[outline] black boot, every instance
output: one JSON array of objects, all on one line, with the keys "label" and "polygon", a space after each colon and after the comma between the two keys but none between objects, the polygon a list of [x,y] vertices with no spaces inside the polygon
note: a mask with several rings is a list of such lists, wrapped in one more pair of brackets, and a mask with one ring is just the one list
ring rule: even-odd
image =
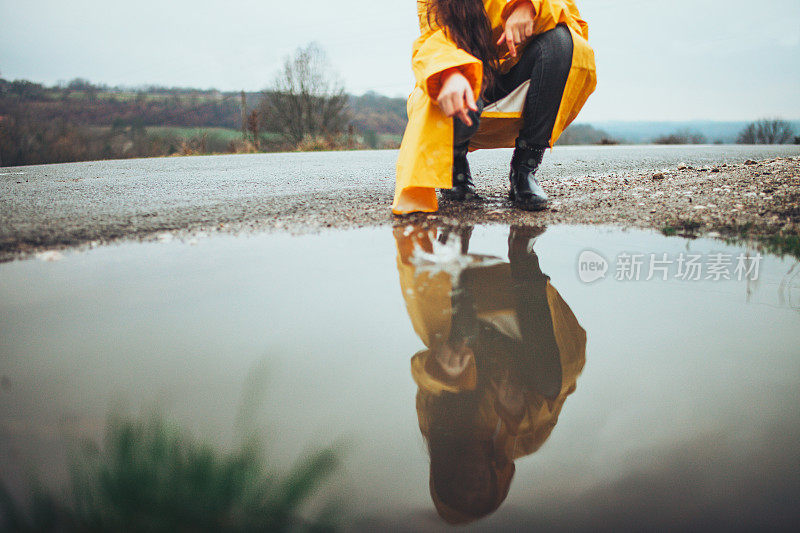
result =
[{"label": "black boot", "polygon": [[512,158],[510,176],[510,191],[509,196],[516,206],[522,209],[532,211],[546,209],[548,202],[548,197],[535,176],[543,157],[546,148],[530,145],[523,140],[517,139],[514,153]]},{"label": "black boot", "polygon": [[467,159],[468,145],[459,146],[454,148],[454,155],[452,175],[452,189],[441,189],[442,197],[447,200],[454,201],[466,201],[478,199],[480,197],[476,193]]}]

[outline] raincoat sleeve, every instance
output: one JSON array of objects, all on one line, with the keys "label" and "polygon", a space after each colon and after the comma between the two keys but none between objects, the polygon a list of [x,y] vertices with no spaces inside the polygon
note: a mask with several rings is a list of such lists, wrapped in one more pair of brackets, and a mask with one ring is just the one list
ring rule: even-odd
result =
[{"label": "raincoat sleeve", "polygon": [[588,39],[588,24],[581,18],[576,6],[572,0],[509,0],[503,10],[501,16],[504,24],[515,9],[520,5],[526,2],[532,4],[535,12],[534,35],[540,34],[555,28],[557,24],[565,23],[572,26],[584,39]]},{"label": "raincoat sleeve", "polygon": [[443,29],[438,27],[429,19],[427,11],[427,1],[418,1],[417,7],[420,27],[420,35],[414,42],[412,52],[412,68],[417,84],[432,100],[436,100],[442,85],[441,74],[450,69],[457,68],[466,77],[473,89],[476,100],[480,93],[483,73],[481,61],[465,51],[459,48]]},{"label": "raincoat sleeve", "polygon": [[403,227],[396,227],[394,231],[397,247],[397,264],[401,290],[413,328],[426,347],[431,348],[448,338],[451,325],[451,302],[452,282],[448,272],[417,272],[412,260],[416,247],[427,252],[432,252],[431,234],[417,229],[407,233]]}]

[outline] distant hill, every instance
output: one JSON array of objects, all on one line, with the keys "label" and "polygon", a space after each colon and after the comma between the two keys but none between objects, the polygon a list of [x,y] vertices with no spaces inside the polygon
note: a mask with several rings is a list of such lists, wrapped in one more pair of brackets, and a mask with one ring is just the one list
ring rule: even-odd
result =
[{"label": "distant hill", "polygon": [[558,145],[592,145],[615,144],[619,144],[616,138],[605,130],[600,129],[588,124],[572,124],[564,131],[558,141]]},{"label": "distant hill", "polygon": [[[268,131],[242,135],[242,94],[238,92],[153,86],[137,88],[97,86],[79,78],[53,88],[25,80],[10,81],[0,78],[0,166],[117,158],[161,156],[175,154],[230,153],[306,149],[397,148],[407,123],[405,99],[385,97],[374,92],[348,96],[349,127],[336,144],[314,142],[308,146],[292,145],[279,133]],[[733,143],[747,123],[700,121],[676,122],[631,122],[607,121],[571,125],[560,138],[559,144],[584,145],[630,143]],[[247,114],[257,109],[262,99],[262,92],[249,92],[244,95]],[[794,122],[795,135],[800,134],[800,122]]]},{"label": "distant hill", "polygon": [[[600,129],[621,142],[632,144],[650,143],[660,137],[667,136],[683,131],[687,131],[699,134],[705,137],[708,143],[735,143],[740,132],[746,127],[749,122],[743,121],[732,121],[728,122],[716,121],[706,121],[644,122],[601,121],[590,123],[594,127]],[[792,122],[795,133],[800,134],[800,120]]]},{"label": "distant hill", "polygon": [[[126,126],[198,128],[226,128],[241,131],[241,93],[211,90],[155,87],[132,88],[96,86],[82,80],[74,80],[65,86],[49,87],[23,80],[11,81],[0,79],[0,117],[21,111],[39,121],[60,121],[82,126]],[[372,131],[378,134],[401,135],[406,125],[406,103],[404,99],[386,97],[373,92],[358,96],[348,96],[352,124],[361,132]],[[248,113],[257,108],[262,96],[261,92],[247,92],[245,98]]]},{"label": "distant hill", "polygon": [[406,109],[406,100],[399,98],[391,98],[380,95],[374,92],[368,92],[361,96],[350,96],[349,105],[353,123],[360,132],[374,131],[378,133],[401,135],[404,131],[407,122]]},{"label": "distant hill", "polygon": [[[50,121],[59,120],[78,125],[103,126],[134,124],[150,127],[216,128],[241,129],[241,93],[187,88],[172,88],[153,86],[134,88],[97,86],[78,78],[62,86],[50,87],[23,80],[11,81],[0,79],[0,115],[6,115],[22,104],[27,113],[35,115],[37,119]],[[747,123],[743,121],[644,121],[638,122],[600,121],[575,124],[564,135],[561,144],[595,144],[610,140],[633,144],[649,143],[659,138],[682,132],[690,132],[703,136],[710,143],[733,143]],[[385,97],[373,91],[359,96],[349,95],[351,122],[360,133],[373,132],[377,134],[402,135],[407,121],[405,99]],[[249,92],[245,94],[248,111],[255,109],[261,99],[261,92]],[[796,132],[800,134],[800,122],[792,123]]]}]

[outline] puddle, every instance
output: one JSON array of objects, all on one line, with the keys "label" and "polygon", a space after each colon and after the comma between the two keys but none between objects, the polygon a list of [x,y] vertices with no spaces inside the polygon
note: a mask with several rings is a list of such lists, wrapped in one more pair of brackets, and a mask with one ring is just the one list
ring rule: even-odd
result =
[{"label": "puddle", "polygon": [[341,468],[326,490],[343,501],[349,526],[436,529],[450,523],[468,523],[475,529],[512,528],[521,524],[548,529],[595,529],[600,522],[611,528],[786,527],[797,520],[800,491],[800,266],[795,259],[777,257],[707,239],[688,240],[640,231],[562,226],[533,231],[499,226],[424,229],[403,226],[296,237],[279,235],[210,237],[191,242],[132,243],[66,253],[57,261],[17,261],[0,265],[0,474],[12,493],[20,495],[30,470],[54,486],[66,480],[70,434],[100,439],[108,412],[120,409],[134,413],[157,407],[186,430],[223,448],[235,443],[237,420],[254,375],[264,374],[246,430],[261,436],[271,465],[289,465],[313,449],[346,442]]}]

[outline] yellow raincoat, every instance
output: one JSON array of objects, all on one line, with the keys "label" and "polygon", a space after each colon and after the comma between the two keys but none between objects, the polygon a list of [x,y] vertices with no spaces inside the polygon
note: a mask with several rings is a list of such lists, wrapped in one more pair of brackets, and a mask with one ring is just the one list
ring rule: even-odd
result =
[{"label": "yellow raincoat", "polygon": [[[458,382],[450,384],[428,370],[432,347],[445,341],[449,337],[452,313],[451,303],[452,283],[448,272],[418,272],[411,259],[415,246],[431,250],[429,236],[418,231],[406,236],[403,227],[395,231],[398,250],[397,262],[402,292],[414,330],[428,349],[419,352],[411,359],[412,376],[418,386],[417,407],[420,429],[425,436],[428,432],[427,405],[432,397],[446,392],[453,393],[476,388],[474,360]],[[559,394],[553,400],[532,392],[528,395],[524,418],[512,424],[504,422],[502,426],[507,457],[512,460],[535,452],[549,436],[556,423],[565,400],[576,388],[576,383],[585,363],[586,334],[567,304],[548,280],[546,290],[556,342],[560,353],[562,372],[562,386]],[[475,305],[479,319],[496,320],[504,315],[515,315],[510,266],[507,262],[480,268],[476,281]],[[484,398],[481,415],[483,429],[488,435],[495,431],[501,415],[494,407],[496,399],[490,395]]]},{"label": "yellow raincoat", "polygon": [[[402,142],[397,164],[395,193],[392,209],[394,214],[437,211],[438,207],[435,189],[452,187],[453,141],[453,121],[442,112],[436,102],[441,85],[440,73],[457,67],[471,83],[476,99],[481,94],[482,62],[458,47],[442,29],[428,25],[426,0],[419,0],[418,7],[421,34],[413,43],[412,64],[416,85],[407,102],[408,123]],[[507,19],[520,2],[532,2],[535,12],[534,36],[564,23],[572,33],[574,50],[572,64],[550,141],[551,148],[563,131],[575,118],[596,86],[594,53],[588,44],[588,25],[583,21],[573,0],[483,0],[495,39],[499,39]],[[521,127],[522,99],[513,93],[506,98],[484,109],[479,130],[470,142],[470,149],[512,147]],[[501,71],[505,72],[514,64],[509,55],[501,59]]]}]

